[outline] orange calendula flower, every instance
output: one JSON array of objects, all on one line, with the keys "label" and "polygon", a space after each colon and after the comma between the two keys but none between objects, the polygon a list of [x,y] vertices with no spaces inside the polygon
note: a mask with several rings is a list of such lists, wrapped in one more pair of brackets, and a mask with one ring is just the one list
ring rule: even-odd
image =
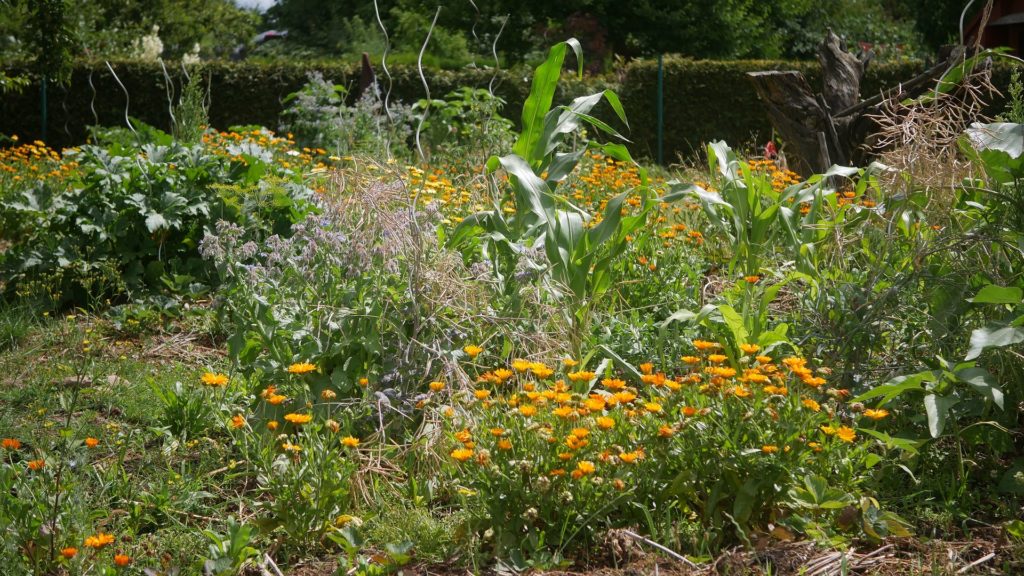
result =
[{"label": "orange calendula flower", "polygon": [[464,353],[471,358],[476,358],[484,350],[480,347],[475,345],[468,345],[463,348]]},{"label": "orange calendula flower", "polygon": [[287,397],[283,395],[277,394],[272,394],[267,398],[267,402],[273,405],[279,405],[286,401]]},{"label": "orange calendula flower", "polygon": [[807,408],[815,412],[820,411],[820,407],[819,403],[812,399],[807,398],[802,400],[802,405]]},{"label": "orange calendula flower", "polygon": [[237,414],[231,418],[231,427],[234,429],[238,429],[244,427],[246,424],[246,419],[241,414]]},{"label": "orange calendula flower", "polygon": [[700,363],[701,359],[696,356],[681,356],[681,361],[687,364],[696,364]]},{"label": "orange calendula flower", "polygon": [[590,434],[590,430],[586,428],[575,428],[571,431],[571,435],[581,439],[586,437]]},{"label": "orange calendula flower", "polygon": [[322,400],[327,401],[334,400],[337,396],[336,392],[329,389],[324,389],[320,395]]},{"label": "orange calendula flower", "polygon": [[866,409],[863,413],[864,416],[870,419],[874,420],[878,420],[882,419],[886,417],[890,414],[888,410],[882,409]]},{"label": "orange calendula flower", "polygon": [[218,387],[225,386],[228,382],[228,376],[224,374],[218,373],[206,372],[201,377],[201,381],[204,385],[212,387]]},{"label": "orange calendula flower", "polygon": [[596,375],[594,372],[584,371],[578,371],[567,374],[569,380],[575,382],[588,381],[592,380]]},{"label": "orange calendula flower", "polygon": [[707,357],[708,361],[714,363],[721,363],[727,360],[728,358],[727,356],[720,354],[712,354]]},{"label": "orange calendula flower", "polygon": [[291,413],[285,415],[284,418],[287,421],[295,425],[301,425],[309,423],[312,419],[312,414],[307,414]]},{"label": "orange calendula flower", "polygon": [[341,441],[343,445],[347,447],[354,448],[360,444],[360,440],[358,438],[351,436],[345,436]]},{"label": "orange calendula flower", "polygon": [[27,463],[28,469],[34,471],[38,471],[42,470],[45,466],[45,460],[41,459],[35,459],[37,460],[32,460]]},{"label": "orange calendula flower", "polygon": [[686,417],[693,417],[698,413],[698,409],[690,406],[686,406],[682,408],[681,413]]},{"label": "orange calendula flower", "polygon": [[72,559],[78,554],[78,549],[74,547],[67,547],[60,551],[61,555],[66,559]]},{"label": "orange calendula flower", "polygon": [[653,363],[647,362],[648,363],[643,363],[638,366],[639,370],[644,374],[648,375],[652,373],[654,367]]},{"label": "orange calendula flower", "polygon": [[433,392],[439,392],[445,389],[446,385],[445,382],[439,381],[434,381],[429,383],[429,389]]},{"label": "orange calendula flower", "polygon": [[132,562],[129,556],[122,554],[117,554],[113,557],[113,561],[116,567],[125,567],[127,566]]},{"label": "orange calendula flower", "polygon": [[778,446],[774,445],[764,445],[760,448],[763,453],[770,454],[777,453],[779,450]]},{"label": "orange calendula flower", "polygon": [[609,430],[615,427],[615,420],[609,417],[600,417],[596,419],[596,423],[599,428],[603,430]]},{"label": "orange calendula flower", "polygon": [[837,437],[844,442],[851,443],[856,439],[856,434],[855,430],[851,428],[846,426],[841,426],[836,432]]},{"label": "orange calendula flower", "polygon": [[611,378],[604,378],[601,383],[602,385],[610,390],[620,390],[626,388],[626,383],[624,380]]},{"label": "orange calendula flower", "polygon": [[521,405],[518,409],[519,413],[523,416],[527,417],[531,417],[535,415],[537,411],[536,407],[532,405]]},{"label": "orange calendula flower", "polygon": [[487,398],[492,394],[490,390],[479,389],[474,391],[474,396],[479,400],[483,400]]},{"label": "orange calendula flower", "polygon": [[292,374],[305,374],[316,370],[316,365],[306,362],[301,363],[293,363],[288,367],[287,371]]},{"label": "orange calendula flower", "polygon": [[740,345],[740,350],[747,354],[754,354],[760,350],[760,346],[756,344],[745,343]]},{"label": "orange calendula flower", "polygon": [[279,423],[276,421],[271,420],[267,424],[267,429],[271,431],[275,431],[279,427]]},{"label": "orange calendula flower", "polygon": [[358,384],[359,386],[364,388],[368,386],[369,382],[368,378],[364,377],[360,378],[359,377]]},{"label": "orange calendula flower", "polygon": [[576,469],[580,472],[585,475],[594,473],[596,469],[595,465],[590,461],[585,460],[577,463]]},{"label": "orange calendula flower", "polygon": [[761,278],[760,276],[756,275],[747,275],[749,276],[744,276],[744,280],[748,283],[753,284],[758,282]]},{"label": "orange calendula flower", "polygon": [[492,428],[490,429],[490,433],[494,436],[498,437],[502,436],[506,434],[506,431],[502,428],[495,427],[497,428]]},{"label": "orange calendula flower", "polygon": [[514,373],[510,370],[503,368],[494,370],[493,375],[499,382],[503,382],[508,379],[512,377]]},{"label": "orange calendula flower", "polygon": [[720,344],[713,342],[696,339],[691,341],[692,345],[699,351],[703,351],[720,348]]},{"label": "orange calendula flower", "polygon": [[636,462],[640,457],[640,453],[636,452],[626,452],[619,455],[619,459],[624,462],[628,464],[632,464]]},{"label": "orange calendula flower", "polygon": [[584,403],[586,408],[591,411],[598,412],[604,410],[607,404],[603,398],[597,397],[589,397]]},{"label": "orange calendula flower", "polygon": [[573,359],[569,358],[565,358],[562,360],[562,364],[567,367],[570,368],[577,366],[579,362]]},{"label": "orange calendula flower", "polygon": [[84,542],[84,545],[89,548],[100,549],[115,542],[115,538],[112,534],[100,532],[95,535],[87,537]]},{"label": "orange calendula flower", "polygon": [[674,427],[667,425],[660,425],[658,432],[659,437],[666,438],[670,437],[674,435],[676,431]]},{"label": "orange calendula flower", "polygon": [[460,462],[464,462],[470,459],[473,455],[473,450],[464,448],[460,448],[452,451],[450,455],[454,459]]},{"label": "orange calendula flower", "polygon": [[565,406],[560,406],[551,411],[553,415],[565,418],[570,418],[575,416],[575,411],[571,407]]},{"label": "orange calendula flower", "polygon": [[12,438],[5,438],[0,441],[0,445],[4,449],[8,450],[15,451],[20,449],[22,445],[20,441],[16,439]]},{"label": "orange calendula flower", "polygon": [[84,441],[85,446],[89,448],[96,448],[99,444],[99,440],[95,438],[91,437],[87,437]]},{"label": "orange calendula flower", "polygon": [[512,449],[512,444],[510,440],[506,439],[502,439],[498,442],[497,447],[501,450],[507,451]]}]

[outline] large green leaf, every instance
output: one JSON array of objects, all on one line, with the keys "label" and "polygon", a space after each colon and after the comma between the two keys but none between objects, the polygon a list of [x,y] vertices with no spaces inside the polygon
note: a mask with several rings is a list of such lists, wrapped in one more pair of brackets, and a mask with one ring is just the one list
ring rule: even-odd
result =
[{"label": "large green leaf", "polygon": [[924,391],[923,383],[932,381],[937,377],[936,373],[932,371],[925,371],[916,374],[896,377],[884,384],[867,391],[852,400],[854,402],[863,402],[870,399],[882,397],[881,405],[888,402],[907,391]]},{"label": "large green leaf", "polygon": [[977,392],[995,404],[1002,410],[1004,407],[1004,396],[998,382],[992,374],[983,368],[973,367],[968,368],[956,371],[956,376],[963,382],[969,385]]},{"label": "large green leaf", "polygon": [[533,155],[544,131],[546,116],[550,110],[555,92],[561,73],[567,47],[571,47],[576,55],[579,69],[578,74],[582,77],[582,49],[580,43],[574,38],[554,45],[549,51],[548,58],[535,70],[530,93],[523,106],[521,133],[512,151],[532,165],[543,159]]},{"label": "large green leaf", "polygon": [[1001,347],[1024,342],[1024,327],[1010,325],[1012,326],[994,327],[988,327],[974,330],[971,335],[970,340],[970,347],[967,355],[965,359],[970,360],[977,358],[985,348],[992,347]]},{"label": "large green leaf", "polygon": [[939,437],[944,429],[946,423],[949,410],[958,402],[957,398],[953,396],[944,396],[936,394],[927,394],[924,399],[924,403],[927,417],[929,432],[933,438]]},{"label": "large green leaf", "polygon": [[978,304],[1020,304],[1024,295],[1024,290],[1016,286],[1004,287],[990,284],[983,287],[974,298],[969,299],[970,302]]}]

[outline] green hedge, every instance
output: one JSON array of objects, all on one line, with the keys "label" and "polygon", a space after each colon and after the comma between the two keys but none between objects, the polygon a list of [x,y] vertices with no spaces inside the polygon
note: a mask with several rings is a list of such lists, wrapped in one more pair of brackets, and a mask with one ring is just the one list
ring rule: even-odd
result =
[{"label": "green hedge", "polygon": [[[814,89],[820,85],[820,70],[816,62],[740,61],[699,61],[668,56],[664,65],[665,109],[665,158],[668,162],[697,150],[705,142],[721,138],[735,145],[767,141],[772,128],[745,73],[769,69],[795,69],[804,73]],[[357,88],[360,70],[357,64],[321,65],[287,64],[207,63],[212,89],[210,123],[219,130],[234,125],[257,124],[276,129],[283,98],[301,87],[311,70],[318,70],[334,82]],[[79,62],[68,87],[50,88],[48,139],[53,146],[73,145],[84,141],[87,126],[94,124],[92,104],[101,125],[124,125],[126,97],[103,62]],[[652,158],[656,149],[656,111],[657,63],[649,60],[630,63],[619,78],[588,78],[580,82],[566,72],[558,102],[605,87],[618,90],[631,125],[628,133],[635,155]],[[158,63],[117,62],[111,63],[130,94],[129,115],[162,128],[170,127],[166,81]],[[34,84],[20,94],[7,94],[0,103],[0,132],[32,139],[39,137],[40,118],[39,87]],[[529,69],[500,70],[495,79],[495,92],[508,102],[504,114],[517,122],[531,81]],[[492,71],[468,68],[456,71],[428,70],[431,95],[437,98],[460,86],[486,87],[494,76]],[[924,68],[921,63],[871,64],[863,83],[862,94],[866,96],[910,78]],[[394,65],[392,98],[410,103],[424,96],[421,79],[414,67]],[[1007,70],[1000,67],[995,84],[1002,89],[1008,82]],[[180,87],[181,68],[169,69],[176,85]],[[609,110],[598,110],[600,117],[611,117]],[[97,90],[90,89],[89,77]]]},{"label": "green hedge", "polygon": [[[57,147],[73,145],[84,141],[89,126],[99,121],[100,125],[124,125],[126,103],[130,116],[164,129],[170,128],[167,84],[160,64],[123,61],[110,63],[129,94],[129,102],[104,62],[79,62],[67,87],[49,86],[47,143]],[[276,129],[284,98],[302,87],[311,71],[319,71],[336,83],[350,87],[353,100],[357,96],[360,73],[359,64],[322,65],[226,63],[206,63],[203,74],[209,77],[212,97],[209,114],[211,125],[221,130],[234,125],[256,124]],[[530,72],[526,70],[494,71],[479,69],[464,69],[458,71],[428,70],[427,75],[432,97],[440,97],[462,86],[486,88],[494,77],[494,92],[507,101],[505,114],[518,120],[529,86]],[[40,89],[37,81],[19,94],[6,94],[0,102],[0,134],[18,134],[23,139],[39,139],[41,122]],[[411,103],[425,96],[421,80],[414,66],[389,66],[392,77],[392,101]],[[567,75],[562,97],[576,96],[591,88],[592,80],[574,81]],[[180,68],[168,63],[168,73],[180,91],[182,72]],[[378,68],[377,74],[383,88],[387,80]]]}]

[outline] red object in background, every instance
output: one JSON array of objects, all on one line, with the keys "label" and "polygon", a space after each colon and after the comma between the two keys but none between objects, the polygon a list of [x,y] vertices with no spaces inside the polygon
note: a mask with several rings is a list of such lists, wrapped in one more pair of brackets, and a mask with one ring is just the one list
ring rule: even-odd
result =
[{"label": "red object in background", "polygon": [[772,159],[777,158],[778,152],[776,147],[773,141],[769,141],[764,148],[764,154],[765,158]]}]

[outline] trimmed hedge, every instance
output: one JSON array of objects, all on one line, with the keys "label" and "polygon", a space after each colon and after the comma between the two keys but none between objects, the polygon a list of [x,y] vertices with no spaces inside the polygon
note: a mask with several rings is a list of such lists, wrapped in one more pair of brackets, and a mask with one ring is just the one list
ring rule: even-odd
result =
[{"label": "trimmed hedge", "polygon": [[[803,73],[812,89],[820,90],[822,82],[820,65],[816,62],[745,61],[700,61],[668,56],[664,62],[664,158],[667,163],[703,150],[703,143],[721,139],[734,146],[765,143],[772,136],[772,125],[746,73],[761,70],[796,70]],[[630,138],[634,143],[633,154],[653,159],[657,148],[657,61],[632,62],[627,68],[619,93],[631,124]],[[911,79],[924,70],[924,62],[870,63],[861,86],[861,96],[866,98]],[[1005,94],[1009,82],[1009,66],[997,66],[994,71],[993,84]],[[990,105],[990,114],[999,113],[1004,104],[1001,98]]]},{"label": "trimmed hedge", "polygon": [[[742,61],[700,61],[668,56],[664,63],[665,117],[665,158],[668,162],[701,149],[703,143],[721,138],[734,145],[767,141],[772,127],[745,73],[758,70],[791,69],[802,71],[813,88],[820,86],[820,70],[817,62]],[[212,90],[210,123],[221,130],[233,125],[257,124],[276,129],[284,98],[304,85],[309,72],[317,70],[333,81],[351,87],[354,99],[360,72],[358,64],[323,65],[230,63],[206,63]],[[94,124],[91,102],[101,125],[123,125],[126,102],[124,94],[103,62],[81,62],[76,65],[68,88],[50,88],[48,139],[53,146],[68,146],[84,142],[87,126]],[[572,97],[608,87],[618,90],[631,125],[627,133],[635,156],[654,158],[657,143],[656,109],[657,61],[647,60],[630,63],[618,81],[601,77],[578,80],[566,72],[555,103],[563,103]],[[521,69],[494,71],[469,68],[457,71],[429,70],[427,74],[432,97],[440,97],[461,86],[486,87],[495,76],[495,92],[508,102],[503,113],[517,124],[530,86],[531,70]],[[163,129],[169,128],[168,89],[159,63],[122,62],[111,63],[129,93],[128,114]],[[39,137],[40,116],[39,87],[36,83],[19,94],[7,94],[0,103],[0,132],[34,140]],[[870,95],[913,77],[924,68],[921,62],[870,65],[862,86],[862,95]],[[392,98],[411,103],[425,95],[416,67],[395,66],[390,69],[393,80]],[[996,85],[1001,89],[1008,85],[1008,68],[997,68]],[[180,89],[181,68],[168,69]],[[610,110],[597,110],[598,117],[611,118]],[[378,69],[379,81],[386,81]],[[95,92],[90,87],[90,74]]]},{"label": "trimmed hedge", "polygon": [[[122,61],[110,63],[129,94],[129,101],[104,62],[78,62],[67,87],[49,86],[48,143],[56,147],[75,145],[85,141],[88,126],[98,123],[105,126],[124,125],[126,104],[130,116],[165,130],[170,128],[168,84],[159,63]],[[209,79],[212,97],[209,113],[211,126],[220,129],[235,125],[259,125],[277,129],[284,98],[304,86],[310,72],[318,71],[333,82],[349,87],[352,101],[357,97],[360,69],[358,64],[319,65],[230,63],[204,64],[203,77]],[[517,121],[530,86],[530,71],[524,70],[494,71],[479,69],[464,69],[459,71],[427,70],[427,76],[432,97],[438,98],[462,86],[486,88],[494,77],[494,92],[508,102],[503,113]],[[39,82],[35,82],[19,94],[7,94],[0,102],[0,134],[18,134],[23,140],[40,138],[41,114]],[[415,67],[392,65],[392,100],[412,103],[425,96],[421,80]],[[581,94],[594,87],[591,80],[577,81],[567,75],[559,98],[567,98]],[[168,72],[179,92],[183,74],[181,68],[169,63]],[[386,88],[387,80],[378,68],[378,81]]]}]

